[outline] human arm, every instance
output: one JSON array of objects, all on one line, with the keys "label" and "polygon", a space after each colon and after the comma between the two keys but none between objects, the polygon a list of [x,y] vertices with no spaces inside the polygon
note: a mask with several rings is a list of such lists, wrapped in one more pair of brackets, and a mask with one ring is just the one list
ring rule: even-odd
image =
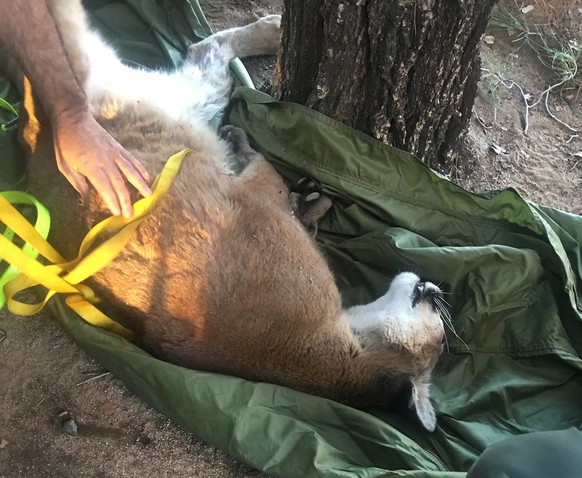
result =
[{"label": "human arm", "polygon": [[133,212],[129,193],[125,180],[131,184],[144,196],[151,194],[147,181],[149,176],[142,165],[98,124],[91,114],[87,99],[72,70],[60,39],[57,29],[44,0],[0,0],[0,40],[15,58],[40,100],[51,122],[56,159],[60,171],[83,197],[87,194],[90,182],[113,214],[122,214],[129,217]]}]

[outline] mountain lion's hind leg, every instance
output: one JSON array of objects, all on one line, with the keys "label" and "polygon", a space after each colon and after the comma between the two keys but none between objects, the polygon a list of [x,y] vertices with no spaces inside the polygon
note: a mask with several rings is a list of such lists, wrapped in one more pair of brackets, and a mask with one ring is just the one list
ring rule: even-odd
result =
[{"label": "mountain lion's hind leg", "polygon": [[[290,207],[295,216],[313,237],[317,234],[317,223],[330,208],[332,204],[331,200],[322,194],[318,186],[310,178],[304,177],[297,181],[292,187],[288,197]],[[283,183],[280,178],[266,161],[261,154],[251,148],[246,132],[240,128],[228,125],[222,128],[219,132],[220,137],[228,143],[238,162],[244,168],[250,168],[243,173],[246,178],[256,176],[255,181],[263,181],[263,187],[266,181],[281,186]],[[277,181],[268,180],[274,173]],[[279,187],[277,196],[281,196],[282,192]],[[267,176],[261,178],[261,174]],[[256,160],[257,164],[253,164]]]},{"label": "mountain lion's hind leg", "polygon": [[[204,99],[199,99],[199,107],[192,108],[207,112],[205,114],[197,113],[198,117],[210,120],[218,110],[226,105],[232,89],[232,74],[229,67],[229,63],[233,58],[276,53],[279,45],[280,29],[280,17],[273,15],[261,19],[249,25],[218,32],[201,41],[190,46],[182,65],[181,70],[185,78],[200,78],[209,88],[201,89],[208,93]],[[206,111],[211,104],[210,112]]]},{"label": "mountain lion's hind leg", "polygon": [[318,222],[332,206],[332,202],[330,198],[322,194],[321,190],[314,181],[307,177],[302,177],[290,188],[289,201],[296,217],[313,237],[317,235]]},{"label": "mountain lion's hind leg", "polygon": [[254,196],[259,196],[278,204],[291,212],[288,200],[289,191],[285,183],[281,177],[260,153],[254,150],[250,145],[246,133],[240,128],[232,126],[225,126],[219,130],[219,136],[228,143],[239,164],[243,169],[238,176],[237,180],[242,187],[241,194],[250,194]]},{"label": "mountain lion's hind leg", "polygon": [[222,31],[212,35],[198,43],[191,45],[188,50],[187,59],[197,64],[203,70],[206,63],[213,63],[219,58],[224,64],[236,57],[243,57],[262,55],[276,54],[278,50],[280,41],[280,25],[281,17],[277,15],[271,15],[262,18],[251,24]]},{"label": "mountain lion's hind leg", "polygon": [[228,143],[238,162],[243,168],[247,166],[256,155],[260,154],[251,148],[246,133],[240,128],[228,125],[223,127],[219,131],[219,136]]}]

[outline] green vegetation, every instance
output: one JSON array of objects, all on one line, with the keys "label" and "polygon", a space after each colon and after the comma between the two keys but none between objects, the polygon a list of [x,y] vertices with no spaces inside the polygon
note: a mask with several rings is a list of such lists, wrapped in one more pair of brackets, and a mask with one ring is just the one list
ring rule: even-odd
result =
[{"label": "green vegetation", "polygon": [[8,102],[2,98],[0,98],[0,108],[9,112],[14,117],[5,123],[0,115],[0,130],[6,131],[11,125],[15,123],[18,118],[18,113],[16,109]]},{"label": "green vegetation", "polygon": [[547,23],[543,24],[537,23],[534,16],[530,21],[527,14],[521,13],[517,8],[517,12],[505,7],[500,7],[495,12],[490,23],[490,28],[505,30],[510,36],[514,37],[513,42],[531,48],[541,63],[552,72],[559,86],[579,88],[582,84],[582,46],[578,40],[569,38],[565,32],[558,32]]}]

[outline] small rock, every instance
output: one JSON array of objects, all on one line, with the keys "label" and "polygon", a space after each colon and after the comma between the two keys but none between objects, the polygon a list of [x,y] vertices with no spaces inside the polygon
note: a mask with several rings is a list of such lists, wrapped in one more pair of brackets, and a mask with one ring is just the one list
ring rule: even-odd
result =
[{"label": "small rock", "polygon": [[491,45],[495,43],[495,37],[492,35],[485,35],[483,38],[483,40],[486,44]]},{"label": "small rock", "polygon": [[60,413],[59,412],[58,416],[61,425],[65,432],[70,435],[74,436],[78,436],[78,426],[76,422],[72,419],[70,414],[68,411],[64,411]]},{"label": "small rock", "polygon": [[65,421],[62,425],[62,426],[66,433],[73,436],[77,436],[78,434],[78,426],[74,420],[70,419]]},{"label": "small rock", "polygon": [[9,442],[6,439],[2,438],[0,438],[0,449],[5,449]]}]

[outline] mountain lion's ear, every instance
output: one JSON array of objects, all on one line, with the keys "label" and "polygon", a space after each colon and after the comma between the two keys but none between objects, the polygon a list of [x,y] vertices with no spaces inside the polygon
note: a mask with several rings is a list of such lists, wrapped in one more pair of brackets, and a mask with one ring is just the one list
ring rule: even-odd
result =
[{"label": "mountain lion's ear", "polygon": [[411,380],[412,384],[412,392],[409,405],[411,409],[415,409],[417,415],[425,429],[432,432],[435,430],[437,421],[434,409],[430,399],[429,383],[430,375],[428,377],[424,376]]}]

